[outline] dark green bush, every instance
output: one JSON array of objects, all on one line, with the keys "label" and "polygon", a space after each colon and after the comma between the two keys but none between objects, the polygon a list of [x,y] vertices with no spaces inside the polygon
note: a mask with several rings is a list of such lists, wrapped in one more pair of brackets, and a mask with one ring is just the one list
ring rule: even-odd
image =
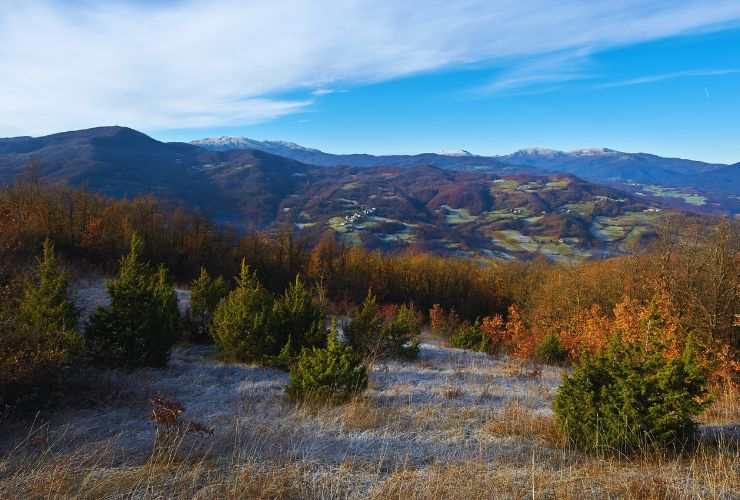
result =
[{"label": "dark green bush", "polygon": [[490,341],[488,336],[484,334],[480,327],[480,322],[476,320],[474,323],[464,322],[460,323],[449,340],[451,347],[469,349],[482,352],[488,352],[490,348]]},{"label": "dark green bush", "polygon": [[344,333],[347,343],[360,355],[367,358],[382,358],[391,357],[411,359],[415,358],[418,353],[418,336],[420,332],[420,321],[417,313],[411,307],[405,306],[397,307],[393,306],[386,308],[384,316],[380,311],[373,294],[369,292],[361,307],[357,310],[345,328]]},{"label": "dark green bush", "polygon": [[251,272],[245,262],[242,263],[240,275],[237,279],[237,287],[222,300],[215,312],[211,327],[211,333],[223,357],[230,360],[261,363],[287,369],[304,347],[323,347],[326,343],[326,329],[324,325],[324,312],[312,297],[298,276],[283,294],[274,299],[262,286],[255,273]]},{"label": "dark green bush", "polygon": [[419,342],[418,338],[421,332],[421,321],[417,312],[411,307],[403,305],[397,308],[391,308],[380,332],[380,356],[412,360],[417,358],[419,350]]},{"label": "dark green bush", "polygon": [[639,450],[662,448],[680,448],[693,441],[696,431],[694,419],[707,405],[706,372],[696,361],[690,349],[686,349],[681,357],[669,360],[661,349],[647,350],[635,345],[624,346],[616,339],[608,349],[594,356],[584,356],[571,375],[565,376],[553,405],[556,416],[570,443],[584,450],[629,453]]},{"label": "dark green bush", "polygon": [[562,345],[558,336],[554,335],[547,335],[537,346],[535,350],[535,355],[538,360],[544,363],[551,364],[562,364],[566,362],[568,358],[568,351]]},{"label": "dark green bush", "polygon": [[178,337],[180,322],[176,293],[164,266],[153,272],[149,265],[141,260],[142,241],[135,234],[131,240],[129,254],[120,260],[118,276],[106,284],[111,302],[109,307],[99,307],[89,319],[86,331],[86,341],[93,361],[103,366],[133,368],[144,366],[164,366],[167,362],[171,349]]},{"label": "dark green bush", "polygon": [[350,346],[342,344],[337,337],[336,322],[334,322],[328,337],[326,348],[318,348],[304,349],[291,369],[289,383],[286,389],[287,394],[292,400],[327,402],[337,404],[347,401],[353,396],[365,390],[367,386],[367,371],[359,356]]},{"label": "dark green bush", "polygon": [[374,351],[377,342],[377,338],[383,324],[383,320],[380,316],[374,295],[369,291],[360,308],[353,313],[349,323],[344,328],[344,339],[359,355],[365,356]]},{"label": "dark green bush", "polygon": [[199,276],[191,283],[191,295],[190,306],[187,318],[190,335],[190,339],[194,342],[201,343],[209,343],[213,341],[210,331],[210,325],[215,311],[220,302],[224,299],[229,292],[229,288],[224,279],[220,276],[214,279],[210,276],[205,268],[201,268]]},{"label": "dark green bush", "polygon": [[82,342],[77,330],[78,312],[69,294],[67,274],[60,269],[51,241],[47,239],[44,243],[42,255],[32,278],[24,284],[21,301],[15,304],[9,296],[0,314],[0,410],[6,405],[27,404],[36,407],[51,400],[62,384],[65,372],[71,362],[81,351]]},{"label": "dark green bush", "polygon": [[272,306],[271,297],[258,280],[256,274],[242,261],[241,268],[236,287],[222,300],[216,309],[211,327],[211,333],[222,357],[229,360],[245,362],[263,362],[267,356],[279,355],[282,347],[273,335]]},{"label": "dark green bush", "polygon": [[272,308],[273,322],[273,334],[277,343],[280,347],[283,360],[276,364],[285,366],[285,360],[289,360],[296,356],[305,347],[321,347],[326,346],[327,330],[324,324],[325,313],[311,296],[298,275],[282,295],[275,300]]}]

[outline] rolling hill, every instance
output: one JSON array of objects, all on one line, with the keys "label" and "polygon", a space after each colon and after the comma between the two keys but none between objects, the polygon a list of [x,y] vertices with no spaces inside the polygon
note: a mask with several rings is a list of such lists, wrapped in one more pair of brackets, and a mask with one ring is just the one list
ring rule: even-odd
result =
[{"label": "rolling hill", "polygon": [[433,153],[381,156],[362,154],[336,155],[286,142],[276,141],[259,141],[237,137],[220,137],[196,141],[192,143],[211,150],[229,150],[250,147],[312,164],[327,166],[345,165],[359,167],[386,166],[412,166],[431,165],[446,169],[486,171],[502,174],[519,174],[542,175],[564,173],[576,176],[596,183],[609,185],[666,205],[702,213],[740,214],[740,168],[736,165],[715,164],[677,158],[667,158],[645,153],[627,153],[605,148],[584,149],[568,152],[539,148],[521,150],[508,155],[491,157],[456,152],[444,154]]},{"label": "rolling hill", "polygon": [[0,139],[0,183],[9,183],[27,173],[32,163],[34,173],[45,180],[79,186],[116,197],[151,194],[188,208],[204,212],[219,222],[231,224],[239,228],[274,231],[287,226],[313,240],[332,230],[345,242],[389,250],[416,247],[443,254],[496,256],[503,258],[526,258],[540,253],[557,260],[624,253],[649,238],[662,209],[660,203],[564,174],[532,175],[531,171],[503,165],[493,158],[486,168],[453,168],[434,164],[437,159],[480,162],[480,156],[431,154],[407,157],[397,165],[375,166],[316,166],[255,149],[226,149],[217,151],[183,143],[164,143],[125,127],[104,127],[35,138]]}]

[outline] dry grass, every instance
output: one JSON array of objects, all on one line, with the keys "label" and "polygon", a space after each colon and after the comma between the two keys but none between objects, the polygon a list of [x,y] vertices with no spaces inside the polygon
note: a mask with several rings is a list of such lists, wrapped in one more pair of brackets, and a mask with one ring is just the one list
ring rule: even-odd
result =
[{"label": "dry grass", "polygon": [[[545,366],[533,377],[534,368],[515,362],[434,346],[424,346],[418,363],[389,363],[375,368],[371,375],[371,390],[341,407],[290,405],[282,395],[286,377],[283,373],[244,365],[225,365],[211,361],[204,350],[176,351],[170,368],[123,377],[117,382],[146,383],[146,391],[124,391],[122,400],[102,402],[93,409],[76,409],[47,420],[22,439],[16,439],[0,460],[0,498],[275,499],[323,499],[338,498],[411,499],[544,498],[711,499],[740,498],[740,454],[737,441],[722,434],[705,440],[697,449],[680,456],[648,454],[628,459],[590,456],[565,448],[549,407],[561,372]],[[174,439],[156,441],[156,426],[149,420],[151,392],[170,394],[187,409],[185,414],[214,430],[214,435],[177,432]],[[738,421],[737,393],[724,392],[702,418],[722,431]]]},{"label": "dry grass", "polygon": [[[50,450],[7,457],[0,464],[0,498],[128,498],[317,499],[321,498],[428,499],[522,498],[594,499],[607,498],[645,499],[736,498],[740,491],[737,448],[702,447],[689,457],[643,456],[633,460],[597,459],[570,451],[533,445],[523,447],[515,457],[504,456],[489,460],[477,459],[444,463],[447,457],[441,456],[427,466],[410,466],[400,463],[392,465],[358,463],[349,458],[336,465],[316,463],[302,460],[257,461],[255,457],[240,457],[229,462],[215,457],[190,457],[172,453],[180,459],[162,463],[150,460],[138,465],[117,466],[111,448],[82,448],[71,454],[57,454]],[[522,427],[512,426],[510,430],[515,438],[525,440]],[[508,436],[504,429],[493,426],[500,437]]]},{"label": "dry grass", "polygon": [[495,413],[493,418],[483,426],[483,431],[495,436],[516,436],[531,439],[539,439],[545,444],[553,446],[564,446],[565,439],[557,425],[554,418],[550,415],[535,414],[532,410],[523,405],[520,400],[512,400],[503,408]]},{"label": "dry grass", "polygon": [[705,410],[701,417],[701,422],[709,424],[726,424],[733,423],[740,426],[740,391],[737,386],[727,383],[712,388],[712,393],[714,400],[710,407]]},{"label": "dry grass", "polygon": [[388,425],[397,413],[393,408],[381,408],[373,405],[367,397],[357,397],[343,407],[341,419],[343,427],[347,432],[362,431],[366,431],[383,427]]}]

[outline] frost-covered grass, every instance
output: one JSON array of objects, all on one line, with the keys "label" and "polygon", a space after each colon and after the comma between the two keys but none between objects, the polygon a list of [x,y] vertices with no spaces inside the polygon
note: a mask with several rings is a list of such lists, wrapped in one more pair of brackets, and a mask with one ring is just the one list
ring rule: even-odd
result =
[{"label": "frost-covered grass", "polygon": [[[517,498],[736,498],[740,492],[737,444],[706,445],[687,458],[645,456],[636,459],[592,458],[562,447],[562,441],[551,414],[551,402],[562,374],[560,368],[531,366],[509,359],[445,347],[442,342],[426,339],[417,361],[376,363],[371,369],[369,390],[362,396],[340,407],[296,406],[283,397],[288,374],[263,367],[218,362],[211,347],[181,346],[175,349],[168,367],[131,372],[91,371],[86,378],[100,396],[93,406],[71,406],[33,423],[18,424],[0,439],[4,454],[0,459],[0,498]],[[157,432],[147,417],[151,409],[147,400],[155,394],[178,400],[187,408],[183,416],[213,428],[213,436],[189,434],[153,452]],[[80,290],[88,309],[101,299],[99,283]],[[738,413],[723,409],[723,419]]]}]

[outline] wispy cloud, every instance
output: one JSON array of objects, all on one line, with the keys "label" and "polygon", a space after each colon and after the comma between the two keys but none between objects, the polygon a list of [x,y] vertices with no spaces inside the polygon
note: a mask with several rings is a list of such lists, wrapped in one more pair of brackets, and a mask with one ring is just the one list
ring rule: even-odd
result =
[{"label": "wispy cloud", "polygon": [[347,92],[348,91],[344,89],[322,88],[312,90],[311,95],[316,96],[321,96]]},{"label": "wispy cloud", "polygon": [[503,71],[492,81],[476,89],[479,92],[490,94],[503,94],[509,96],[517,96],[523,93],[532,94],[546,93],[550,89],[556,89],[558,84],[573,81],[590,79],[595,77],[590,70],[589,50],[585,49],[578,49],[528,58]]},{"label": "wispy cloud", "polygon": [[[232,0],[185,0],[161,2],[118,0],[103,2],[48,0],[4,0],[0,15],[0,135],[11,132],[35,134],[109,123],[125,124],[149,130],[173,128],[239,125],[262,121],[311,108],[313,98],[334,89],[464,65],[483,64],[507,68],[488,91],[499,91],[535,83],[550,84],[588,76],[583,67],[559,68],[552,64],[546,73],[537,74],[537,67],[519,66],[512,61],[541,61],[551,54],[578,54],[699,30],[712,29],[740,19],[740,3],[735,0],[622,0],[564,1],[538,0],[428,0],[423,4],[390,0],[258,0],[247,2]],[[280,98],[281,94],[306,98]]]},{"label": "wispy cloud", "polygon": [[639,85],[677,79],[697,77],[701,77],[722,76],[736,74],[740,73],[740,69],[717,69],[715,70],[690,70],[650,75],[628,79],[600,84],[595,87],[603,89]]}]

